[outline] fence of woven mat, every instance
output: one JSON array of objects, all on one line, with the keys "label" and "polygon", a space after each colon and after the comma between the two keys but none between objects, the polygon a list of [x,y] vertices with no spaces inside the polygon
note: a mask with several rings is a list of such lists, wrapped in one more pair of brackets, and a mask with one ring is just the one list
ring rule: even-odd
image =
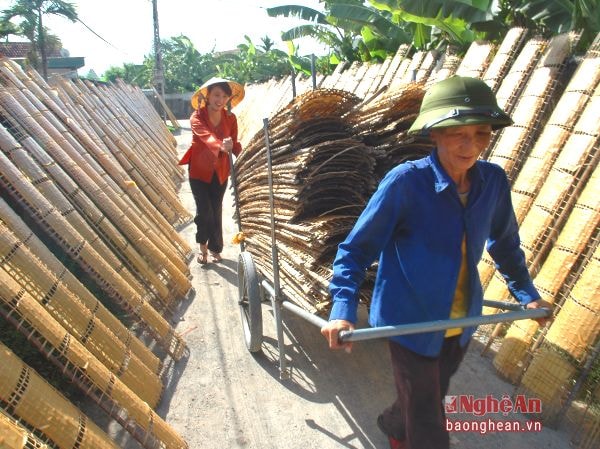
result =
[{"label": "fence of woven mat", "polygon": [[[114,267],[119,267],[117,270],[122,278],[135,289],[145,296],[150,294],[151,290],[141,285],[139,276],[136,277],[130,269],[132,259],[129,252],[116,253],[109,247],[118,248],[120,243],[124,248],[128,248],[122,236],[118,235],[116,231],[105,235],[105,241],[99,239],[100,231],[109,231],[113,230],[109,221],[105,221],[103,215],[97,213],[98,209],[87,199],[86,208],[80,213],[76,212],[70,199],[80,206],[87,198],[81,190],[75,186],[68,177],[64,176],[59,166],[50,158],[36,162],[29,155],[36,152],[43,158],[46,156],[42,149],[31,139],[23,140],[29,152],[27,152],[13,139],[9,136],[5,128],[0,128],[0,147],[5,155],[10,154],[11,160],[1,158],[0,163],[3,167],[13,163],[15,168],[20,168],[21,173],[26,175],[31,185],[23,184],[24,188],[35,188],[46,200],[50,204],[56,207],[65,214],[65,218],[81,235],[84,240],[95,243],[97,253]],[[50,174],[58,171],[59,181],[56,185],[40,167],[38,163],[47,168]],[[102,230],[94,225],[103,224]],[[60,191],[59,185],[66,189]]]},{"label": "fence of woven mat", "polygon": [[[19,136],[23,146],[8,136],[7,129],[0,130],[2,137],[0,147],[11,159],[32,181],[40,189],[45,186],[45,195],[52,201],[68,202],[76,209],[88,225],[79,232],[87,231],[86,238],[94,238],[94,234],[101,236],[106,245],[126,263],[128,270],[136,275],[136,279],[129,280],[136,289],[154,295],[168,307],[174,298],[183,296],[190,287],[187,277],[174,266],[131,221],[103,190],[96,185],[84,172],[77,171],[80,166],[63,157],[58,145],[44,130],[38,123],[44,123],[40,117],[31,116],[15,101],[19,99],[18,92],[14,98],[6,91],[1,91],[0,96],[0,114],[11,126],[12,135]],[[175,288],[174,283],[179,284],[179,289]],[[96,203],[89,198],[94,196]],[[45,137],[45,142],[39,137]],[[24,137],[31,135],[35,138]],[[164,270],[164,274],[158,275]],[[52,193],[47,191],[53,189]]]},{"label": "fence of woven mat", "polygon": [[[153,141],[151,134],[147,132],[140,132],[140,125],[133,120],[129,112],[120,106],[113,94],[111,89],[105,89],[88,82],[78,80],[70,82],[62,78],[51,79],[51,85],[56,86],[60,83],[64,89],[79,92],[77,101],[86,106],[88,112],[93,120],[104,121],[109,129],[126,144],[123,151],[142,178],[157,191],[157,195],[167,201],[174,196],[174,190],[175,182],[172,178],[177,171],[172,164],[166,164],[161,155],[155,150],[160,150],[163,142]],[[166,157],[172,156],[170,147],[169,150],[163,151]],[[176,215],[179,212],[172,205],[171,207]],[[163,207],[159,202],[158,207]]]},{"label": "fence of woven mat", "polygon": [[48,439],[40,437],[24,427],[22,423],[12,418],[0,407],[0,446],[4,449],[52,449],[52,447],[48,441]]},{"label": "fence of woven mat", "polygon": [[[94,158],[105,164],[107,160],[116,161],[115,155],[118,149],[122,151],[133,151],[123,143],[119,146],[117,141],[122,137],[117,135],[109,124],[102,125],[111,130],[115,140],[101,139],[94,130],[99,130],[104,135],[99,123],[95,123],[86,110],[77,101],[89,104],[93,101],[93,95],[80,91],[72,84],[62,84],[51,88],[36,72],[32,71],[26,74],[15,64],[3,59],[0,68],[3,82],[7,85],[16,87],[24,91],[29,91],[61,120],[65,128],[72,131],[72,127],[79,131],[71,137],[81,142],[85,147],[82,156],[86,158],[90,164],[95,163]],[[113,183],[118,183],[121,188],[116,190],[117,196],[122,197],[124,192],[129,193],[130,189],[126,185],[134,181],[138,188],[144,187],[143,195],[131,199],[139,204],[144,211],[154,211],[147,216],[153,217],[157,215],[158,206],[152,204],[149,198],[160,204],[160,197],[154,193],[154,188],[134,169],[126,158],[121,157],[117,164],[113,163],[109,166],[103,165],[106,172],[100,171],[105,178],[114,177]],[[183,211],[178,218],[172,210],[173,205],[163,212],[177,223],[189,222],[191,217],[187,211]],[[99,108],[103,120],[112,123],[115,119],[108,107]],[[94,142],[95,146],[89,147],[90,140]],[[55,92],[55,95],[48,95],[49,92]],[[168,165],[175,165],[174,161]]]},{"label": "fence of woven mat", "polygon": [[[146,267],[152,264],[152,270],[144,269],[146,276],[154,277],[154,289],[160,288],[169,303],[173,296],[183,296],[191,287],[187,278],[189,271],[183,259],[191,251],[187,243],[178,248],[171,246],[170,242],[182,241],[181,237],[171,240],[169,236],[178,235],[171,226],[167,224],[168,233],[162,233],[156,223],[144,222],[146,214],[141,213],[128,199],[128,195],[120,194],[111,179],[92,158],[83,156],[89,155],[76,139],[67,140],[71,136],[58,120],[28,91],[23,92],[6,89],[2,93],[6,117],[10,118],[14,127],[18,123],[23,129],[18,134],[26,137],[31,133],[44,144],[44,148],[54,160],[58,160],[69,175],[78,182],[77,186],[96,199],[95,208],[101,210],[126,232],[133,250],[141,252],[145,258],[137,257],[137,263]],[[31,146],[37,144],[31,139],[26,139]],[[78,192],[80,196],[85,194]]]},{"label": "fence of woven mat", "polygon": [[152,171],[144,165],[142,150],[146,145],[134,141],[130,138],[120,122],[119,117],[112,115],[110,110],[93,95],[87,95],[74,87],[77,87],[66,80],[62,80],[56,86],[57,90],[65,96],[69,96],[84,116],[88,118],[90,125],[99,136],[107,147],[114,149],[110,151],[121,165],[131,167],[127,171],[128,179],[132,180],[136,185],[149,199],[153,206],[162,213],[169,223],[174,225],[179,223],[180,217],[186,217],[189,213],[182,208],[174,193],[167,188],[167,184],[161,185],[159,180]]},{"label": "fence of woven mat", "polygon": [[[62,449],[70,449],[75,447],[92,449],[101,447],[118,449],[117,445],[100,429],[59,392],[50,385],[31,368],[24,363],[4,345],[0,342],[0,410],[4,410],[0,415],[0,447],[13,449],[56,447]],[[47,439],[49,444],[45,444],[29,431],[7,417],[4,413],[8,413],[39,432]]]},{"label": "fence of woven mat", "polygon": [[70,291],[42,263],[6,226],[0,223],[0,257],[2,269],[46,309],[48,313],[126,385],[142,399],[154,408],[158,403],[164,387],[157,374],[152,372],[146,365],[127,349],[125,345]]},{"label": "fence of woven mat", "polygon": [[86,394],[100,405],[145,447],[184,448],[188,446],[176,432],[153,411],[149,404],[142,400],[117,377],[112,373],[52,317],[43,306],[16,283],[4,270],[0,270],[0,314],[20,332],[26,336]]},{"label": "fence of woven mat", "polygon": [[[566,60],[572,50],[573,42],[577,40],[577,35],[559,35],[549,42],[538,37],[528,40],[501,85],[497,93],[499,105],[511,113],[514,124],[504,129],[499,133],[483,156],[487,160],[498,164],[504,168],[510,180],[514,180],[519,174],[540,131],[541,119],[553,104],[552,99],[556,93],[556,88]],[[484,286],[493,281],[494,265],[487,253],[480,264],[480,274]]]},{"label": "fence of woven mat", "polygon": [[[98,101],[102,108],[112,111],[114,115],[113,124],[118,133],[124,138],[135,152],[132,162],[147,181],[151,183],[153,186],[166,201],[176,200],[176,187],[181,180],[179,170],[171,163],[174,156],[172,142],[159,139],[152,131],[145,132],[147,125],[140,120],[136,121],[137,115],[134,111],[133,105],[120,102],[118,97],[114,94],[115,90],[88,82],[79,81],[75,84],[80,90]],[[179,216],[185,216],[187,211],[181,207],[181,203],[176,201],[173,207]]]},{"label": "fence of woven mat", "polygon": [[[600,85],[595,91],[587,106],[580,117],[573,132],[566,141],[562,150],[557,156],[531,206],[520,227],[521,245],[531,269],[534,273],[538,271],[541,261],[547,253],[549,245],[558,234],[571,211],[579,194],[584,188],[597,164],[599,156],[598,146],[600,135],[600,127],[596,118],[596,113],[600,100]],[[485,290],[505,298],[506,294],[500,285],[500,281],[496,275]]]},{"label": "fence of woven mat", "polygon": [[596,344],[600,330],[600,246],[597,246],[593,255],[582,268],[580,276],[557,314],[554,322],[541,345],[533,354],[531,362],[521,381],[518,391],[542,399],[544,406],[543,415],[545,419],[552,420],[563,410],[572,389],[576,385],[577,373],[590,355],[590,348]]},{"label": "fence of woven mat", "polygon": [[159,374],[162,368],[160,360],[128,329],[80,282],[30,229],[26,223],[12,210],[4,200],[0,197],[0,210],[2,225],[21,242],[23,246],[30,250],[60,283],[56,288],[63,287],[69,290],[90,312],[101,323],[120,341],[114,344],[125,346],[126,352],[130,352],[132,357],[138,358],[152,373]]},{"label": "fence of woven mat", "polygon": [[[104,257],[95,249],[101,247],[101,241],[97,235],[86,239],[79,230],[86,228],[85,221],[79,220],[75,226],[68,219],[78,219],[70,203],[52,203],[26,178],[7,158],[4,153],[0,151],[0,168],[3,175],[0,179],[1,184],[12,199],[26,210],[32,220],[36,221],[66,254],[97,282],[98,286],[112,299],[141,323],[173,359],[180,359],[185,349],[185,343],[164,318],[151,305],[146,298],[142,297],[131,285],[124,276],[126,270],[123,264],[110,252]],[[0,126],[0,137],[3,137],[2,128]]]},{"label": "fence of woven mat", "polygon": [[[557,102],[555,107],[540,135],[526,159],[513,184],[512,191],[513,205],[518,222],[522,223],[540,189],[545,182],[552,166],[558,154],[562,151],[566,141],[572,133],[576,123],[586,108],[590,108],[589,113],[593,114],[592,106],[589,102],[600,80],[600,61],[598,54],[600,43],[596,41],[591,46]],[[485,254],[479,267],[480,277],[484,288],[488,285],[496,269],[489,255]]]},{"label": "fence of woven mat", "polygon": [[[0,189],[0,253],[2,285],[2,322],[13,325],[55,365],[146,448],[184,448],[187,444],[151,410],[159,401],[163,388],[160,376],[166,374],[164,364],[146,345],[94,296],[60,260],[64,261],[102,293],[102,301],[110,300],[120,307],[136,332],[149,334],[171,359],[178,360],[186,350],[185,343],[161,314],[191,289],[186,259],[192,253],[189,245],[173,228],[191,221],[191,215],[180,203],[176,193],[184,178],[184,170],[177,166],[176,141],[139,89],[121,83],[99,86],[91,82],[54,80],[50,86],[35,71],[27,72],[5,58],[0,62],[0,147]],[[52,447],[112,447],[99,441],[87,443],[92,431],[81,421],[79,440],[65,443],[52,440]],[[56,419],[38,425],[60,432],[65,427]],[[31,439],[21,438],[21,447],[36,447]],[[44,242],[30,229],[31,224]],[[52,417],[47,407],[42,410]]]},{"label": "fence of woven mat", "polygon": [[8,64],[0,64],[0,71],[4,80],[10,80],[11,85],[17,86],[28,99],[28,103],[33,104],[43,112],[44,118],[52,122],[51,130],[60,130],[61,135],[60,139],[68,139],[68,148],[77,150],[76,154],[71,153],[71,158],[78,163],[82,163],[87,175],[101,187],[101,191],[111,196],[111,200],[123,211],[128,212],[128,218],[153,241],[154,245],[158,247],[173,260],[188,256],[191,250],[188,244],[184,242],[162,215],[151,204],[146,196],[139,191],[135,183],[126,180],[131,178],[111,154],[111,150],[102,143],[89,126],[90,120],[78,115],[76,110],[68,103],[64,103],[56,96],[51,97],[30,78],[24,78],[28,90],[16,75],[20,73],[22,77],[27,77],[23,72],[9,70]]},{"label": "fence of woven mat", "polygon": [[[117,102],[123,106],[130,115],[131,119],[136,123],[139,129],[147,130],[150,138],[159,146],[159,150],[156,154],[157,158],[169,163],[171,159],[166,159],[163,157],[169,155],[173,158],[177,158],[177,153],[176,149],[177,141],[175,137],[169,130],[151,102],[146,101],[146,97],[139,87],[127,84],[121,80],[117,80],[116,85],[118,89],[111,89],[106,86],[101,86],[102,90],[112,92]],[[171,166],[170,163],[166,169],[172,178],[171,181],[176,185],[185,180],[184,172],[181,166]],[[159,123],[164,126],[155,127]]]},{"label": "fence of woven mat", "polygon": [[[577,35],[566,34],[553,37],[544,47],[544,51],[536,65],[528,68],[524,74],[526,80],[523,89],[519,92],[515,102],[508,110],[513,120],[514,124],[502,130],[500,135],[495,141],[486,159],[499,165],[504,168],[510,180],[514,179],[528,155],[528,151],[537,137],[544,119],[553,105],[560,78],[563,72],[567,58],[571,55],[574,45],[577,41]],[[502,85],[506,85],[506,79]]]},{"label": "fence of woven mat", "polygon": [[[545,300],[563,307],[565,300],[572,288],[575,280],[579,279],[581,267],[586,263],[598,242],[600,221],[600,200],[597,195],[600,188],[600,170],[596,168],[569,216],[567,221],[535,279],[535,285]],[[528,320],[513,323],[506,333],[494,359],[494,365],[503,376],[517,383],[522,375],[529,357],[531,344],[535,341],[539,326],[535,321]],[[589,351],[593,342],[588,342],[580,347],[580,351]],[[561,328],[556,320],[549,329],[551,333]],[[574,330],[581,331],[579,322],[575,321],[570,324]],[[583,342],[578,338],[573,338],[568,344],[578,345]],[[573,336],[564,332],[565,339]]]},{"label": "fence of woven mat", "polygon": [[[144,122],[138,122],[142,128],[152,126],[153,130],[147,130],[157,136],[162,141],[171,143],[164,148],[171,153],[173,157],[177,157],[176,147],[177,143],[175,136],[171,133],[160,115],[151,102],[146,101],[147,98],[143,91],[137,86],[128,84],[120,79],[118,79],[113,83],[119,88],[114,90],[115,95],[125,104],[128,110],[133,109],[137,113],[131,116],[138,121],[137,116]],[[179,174],[180,179],[184,181],[183,169],[175,167]],[[162,126],[155,126],[160,123]]]},{"label": "fence of woven mat", "polygon": [[[598,147],[600,143],[600,130],[595,114],[599,97],[595,95],[590,101],[589,107],[584,112],[570,137],[554,163],[530,210],[521,224],[520,230],[521,240],[521,246],[525,253],[526,259],[533,274],[538,272],[554,241],[561,232],[564,225],[572,212],[578,196],[585,187],[597,165],[600,154]],[[486,296],[501,299],[509,296],[505,285],[498,275],[494,275],[486,289]]]}]

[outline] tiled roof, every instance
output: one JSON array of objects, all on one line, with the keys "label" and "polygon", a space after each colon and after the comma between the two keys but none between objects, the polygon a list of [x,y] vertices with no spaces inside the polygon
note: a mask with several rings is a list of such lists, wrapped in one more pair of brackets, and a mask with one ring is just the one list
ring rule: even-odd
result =
[{"label": "tiled roof", "polygon": [[[1,54],[9,58],[25,58],[32,47],[30,42],[0,42],[0,54]],[[55,49],[48,54],[48,57],[61,57],[60,51],[59,49]]]}]

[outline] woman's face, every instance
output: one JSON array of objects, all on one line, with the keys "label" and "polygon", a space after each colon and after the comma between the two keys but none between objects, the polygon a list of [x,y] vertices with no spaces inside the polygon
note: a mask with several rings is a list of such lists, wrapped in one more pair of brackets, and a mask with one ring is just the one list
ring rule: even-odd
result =
[{"label": "woman's face", "polygon": [[231,97],[225,93],[219,86],[215,86],[208,92],[207,99],[207,107],[215,111],[218,111],[224,108]]},{"label": "woman's face", "polygon": [[492,129],[490,124],[482,124],[478,125],[466,125],[435,129],[431,130],[431,138],[435,143],[438,150],[438,154],[441,164],[450,176],[466,173],[475,163],[478,159],[482,151],[486,149],[490,142]]}]

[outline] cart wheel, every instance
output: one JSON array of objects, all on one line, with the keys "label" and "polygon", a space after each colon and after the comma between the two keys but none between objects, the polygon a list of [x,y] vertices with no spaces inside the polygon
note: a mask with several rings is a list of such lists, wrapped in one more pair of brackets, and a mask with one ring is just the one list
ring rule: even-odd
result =
[{"label": "cart wheel", "polygon": [[262,333],[262,316],[260,286],[259,285],[257,272],[251,254],[245,251],[240,253],[238,261],[238,281],[239,303],[245,343],[250,352],[258,352],[261,348],[263,336]]}]

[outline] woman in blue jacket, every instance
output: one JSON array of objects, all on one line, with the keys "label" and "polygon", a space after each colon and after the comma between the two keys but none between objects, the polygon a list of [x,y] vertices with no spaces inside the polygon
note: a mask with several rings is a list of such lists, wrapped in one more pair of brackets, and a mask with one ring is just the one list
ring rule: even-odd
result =
[{"label": "woman in blue jacket", "polygon": [[[509,181],[501,167],[478,159],[490,143],[492,131],[512,124],[510,117],[498,107],[494,94],[484,82],[474,78],[455,76],[435,84],[426,93],[418,116],[409,132],[429,136],[436,148],[427,158],[398,165],[386,175],[345,241],[340,245],[333,266],[334,273],[330,286],[333,302],[329,324],[321,330],[332,349],[351,350],[351,343],[338,343],[338,331],[353,328],[357,316],[358,292],[367,268],[379,257],[379,266],[370,309],[370,325],[375,326],[396,325],[481,315],[483,294],[477,268],[485,247],[506,280],[511,294],[527,308],[550,307],[536,291],[527,269],[518,234],[518,227],[511,202]],[[442,404],[451,376],[456,372],[475,328],[458,329],[393,337],[389,343],[397,394],[397,400],[378,417],[378,426],[388,437],[392,448],[425,449],[449,449],[449,441]]]}]

